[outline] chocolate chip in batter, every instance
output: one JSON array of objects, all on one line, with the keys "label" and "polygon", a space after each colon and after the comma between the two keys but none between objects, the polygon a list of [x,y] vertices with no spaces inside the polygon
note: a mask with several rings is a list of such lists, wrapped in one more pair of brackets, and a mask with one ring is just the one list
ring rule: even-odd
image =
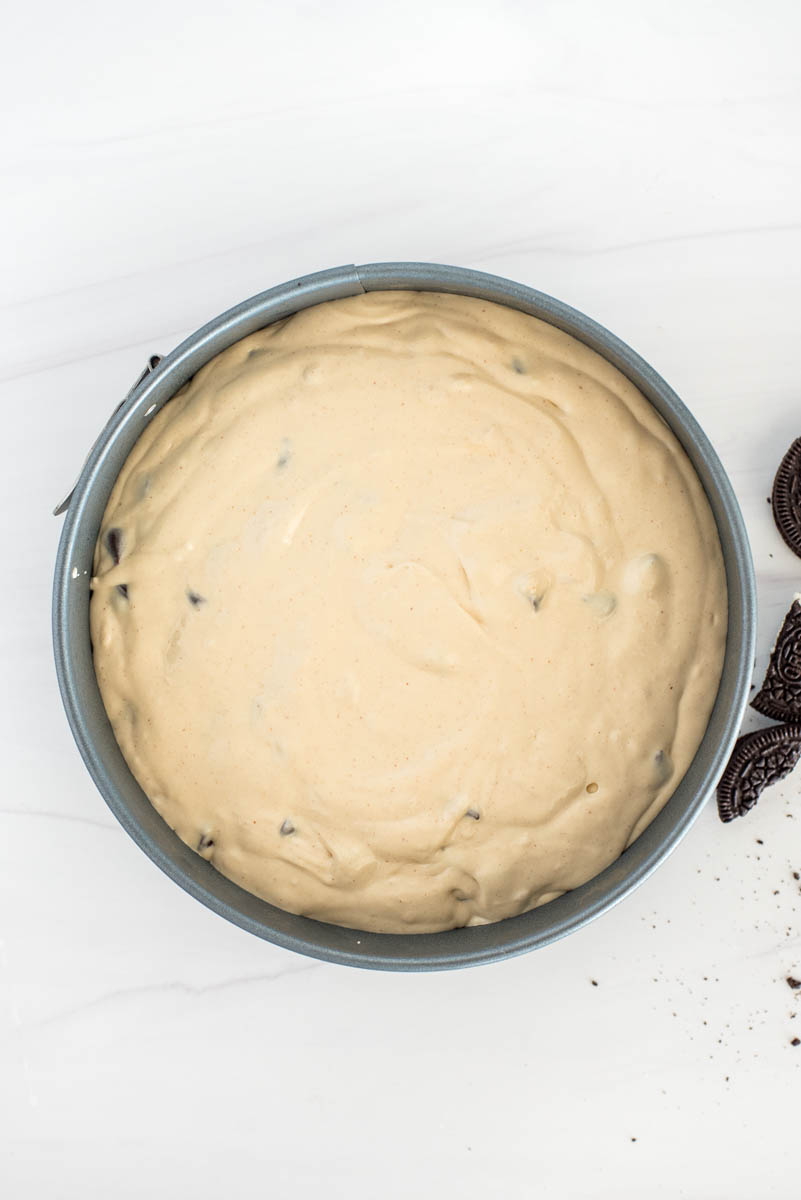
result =
[{"label": "chocolate chip in batter", "polygon": [[539,611],[546,595],[546,588],[539,586],[529,586],[525,585],[519,585],[520,593],[530,605],[535,612]]},{"label": "chocolate chip in batter", "polygon": [[202,853],[214,847],[215,843],[213,838],[208,834],[203,833],[200,837],[197,846],[197,851]]},{"label": "chocolate chip in batter", "polygon": [[284,469],[290,461],[292,456],[292,447],[289,438],[284,438],[282,442],[280,451],[276,463],[276,468],[280,470]]},{"label": "chocolate chip in batter", "polygon": [[288,836],[295,833],[296,829],[291,820],[287,818],[283,822],[279,831],[281,836]]},{"label": "chocolate chip in batter", "polygon": [[512,367],[515,372],[520,375],[526,374],[526,368],[522,362],[519,358],[515,357],[512,362]]},{"label": "chocolate chip in batter", "polygon": [[612,593],[606,590],[583,596],[584,603],[589,607],[601,618],[605,618],[611,615],[615,610],[617,606],[617,597]]},{"label": "chocolate chip in batter", "polygon": [[480,819],[480,813],[476,809],[472,808],[468,808],[465,813],[465,817],[467,817],[477,821]]},{"label": "chocolate chip in batter", "polygon": [[121,596],[127,600],[129,600],[129,592],[127,584],[119,584],[116,588],[117,593]]},{"label": "chocolate chip in batter", "polygon": [[122,550],[122,529],[115,527],[107,531],[105,539],[106,548],[110,555],[114,564],[117,565],[120,561]]},{"label": "chocolate chip in batter", "polygon": [[193,607],[199,607],[206,602],[206,598],[191,589],[187,589],[186,595],[190,603]]},{"label": "chocolate chip in batter", "polygon": [[674,768],[669,755],[663,750],[658,750],[654,757],[654,764],[656,773],[660,784],[667,782],[672,776],[674,772]]}]

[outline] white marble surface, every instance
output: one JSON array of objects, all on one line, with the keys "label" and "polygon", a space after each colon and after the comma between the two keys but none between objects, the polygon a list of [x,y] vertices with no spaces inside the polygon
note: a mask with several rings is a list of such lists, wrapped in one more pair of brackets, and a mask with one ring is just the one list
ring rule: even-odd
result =
[{"label": "white marble surface", "polygon": [[733,480],[752,538],[760,593],[759,671],[801,570],[774,530],[766,498],[779,457],[801,429],[798,317],[801,298],[801,20],[797,3],[584,2],[372,2],[63,4],[34,0],[7,13],[0,57],[3,132],[0,507],[6,582],[0,594],[2,783],[0,845],[0,1193],[16,1198],[327,1196],[651,1200],[790,1200],[800,1195],[798,1135],[801,999],[783,980],[801,968],[801,773],[774,789],[747,820],[722,828],[711,804],[667,865],[619,908],[555,947],[496,966],[435,976],[386,976],[313,963],[253,939],[205,910],[159,873],[119,828],[89,781],[66,726],[51,665],[48,591],[60,524],[49,515],[105,418],[151,351],[165,351],[205,319],[253,292],[306,271],[353,260],[428,259],[480,267],[529,282],[587,311],[635,346],[674,384],[710,434]]}]

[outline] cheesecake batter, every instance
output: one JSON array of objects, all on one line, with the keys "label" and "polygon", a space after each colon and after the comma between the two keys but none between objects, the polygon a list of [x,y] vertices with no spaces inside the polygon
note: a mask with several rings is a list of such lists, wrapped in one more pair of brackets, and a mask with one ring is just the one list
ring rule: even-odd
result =
[{"label": "cheesecake batter", "polygon": [[91,621],[97,679],[121,751],[151,802],[183,840],[239,885],[291,912],[368,931],[419,932],[490,922],[521,913],[583,883],[610,864],[659,812],[683,776],[703,736],[719,683],[725,644],[727,602],[720,544],[702,487],[673,435],[636,388],[595,352],[544,322],[485,301],[444,294],[385,292],[325,303],[249,336],[212,360],[153,418],[133,449],[110,497],[96,551]]}]

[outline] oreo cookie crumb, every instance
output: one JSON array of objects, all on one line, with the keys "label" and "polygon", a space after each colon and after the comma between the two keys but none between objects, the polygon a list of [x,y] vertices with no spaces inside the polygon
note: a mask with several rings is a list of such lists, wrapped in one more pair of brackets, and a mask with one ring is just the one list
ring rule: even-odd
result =
[{"label": "oreo cookie crumb", "polygon": [[786,453],[779,467],[772,490],[772,506],[774,519],[780,534],[787,545],[795,554],[801,557],[801,438],[797,438]]},{"label": "oreo cookie crumb", "polygon": [[801,721],[757,731],[739,738],[717,789],[719,818],[725,823],[744,815],[754,807],[764,789],[786,777],[795,766],[801,756]]},{"label": "oreo cookie crumb", "polygon": [[761,689],[751,702],[751,706],[763,715],[778,721],[789,721],[801,718],[801,603],[795,599],[783,621],[775,644]]}]

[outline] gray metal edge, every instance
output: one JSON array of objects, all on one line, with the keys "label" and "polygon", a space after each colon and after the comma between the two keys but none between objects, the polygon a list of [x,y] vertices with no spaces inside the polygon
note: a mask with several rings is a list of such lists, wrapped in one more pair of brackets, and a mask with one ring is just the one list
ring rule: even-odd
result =
[{"label": "gray metal edge", "polygon": [[[548,295],[500,277],[462,268],[424,263],[390,263],[340,267],[306,276],[257,295],[211,321],[179,345],[133,393],[100,433],[81,474],[64,523],[55,568],[52,620],[56,671],[64,705],[78,748],[102,796],[128,833],[163,871],[197,899],[238,926],[285,948],[342,965],[392,970],[435,970],[487,963],[548,944],[585,925],[646,880],[686,833],[714,788],[732,749],[748,699],[756,632],[756,591],[747,534],[733,490],[711,445],[695,419],[661,377],[628,346],[591,319]],[[212,356],[249,333],[309,305],[366,291],[400,289],[459,292],[508,305],[538,316],[579,338],[609,359],[645,393],[683,443],[707,491],[721,535],[729,589],[729,636],[722,682],[703,745],[675,794],[650,826],[616,862],[585,885],[534,911],[491,925],[432,934],[387,935],[344,929],[288,914],[238,888],[183,844],[152,809],[121,758],[108,744],[110,731],[93,673],[88,679],[85,650],[88,643],[88,579],[83,573],[73,580],[72,568],[93,543],[98,529],[84,529],[89,503],[102,515],[113,478],[102,479],[110,448],[125,447],[123,460],[141,431],[146,410],[160,407]],[[134,817],[130,803],[135,790],[146,806]],[[98,750],[98,741],[105,740],[106,758]],[[121,781],[127,785],[129,800],[123,799]]]}]

